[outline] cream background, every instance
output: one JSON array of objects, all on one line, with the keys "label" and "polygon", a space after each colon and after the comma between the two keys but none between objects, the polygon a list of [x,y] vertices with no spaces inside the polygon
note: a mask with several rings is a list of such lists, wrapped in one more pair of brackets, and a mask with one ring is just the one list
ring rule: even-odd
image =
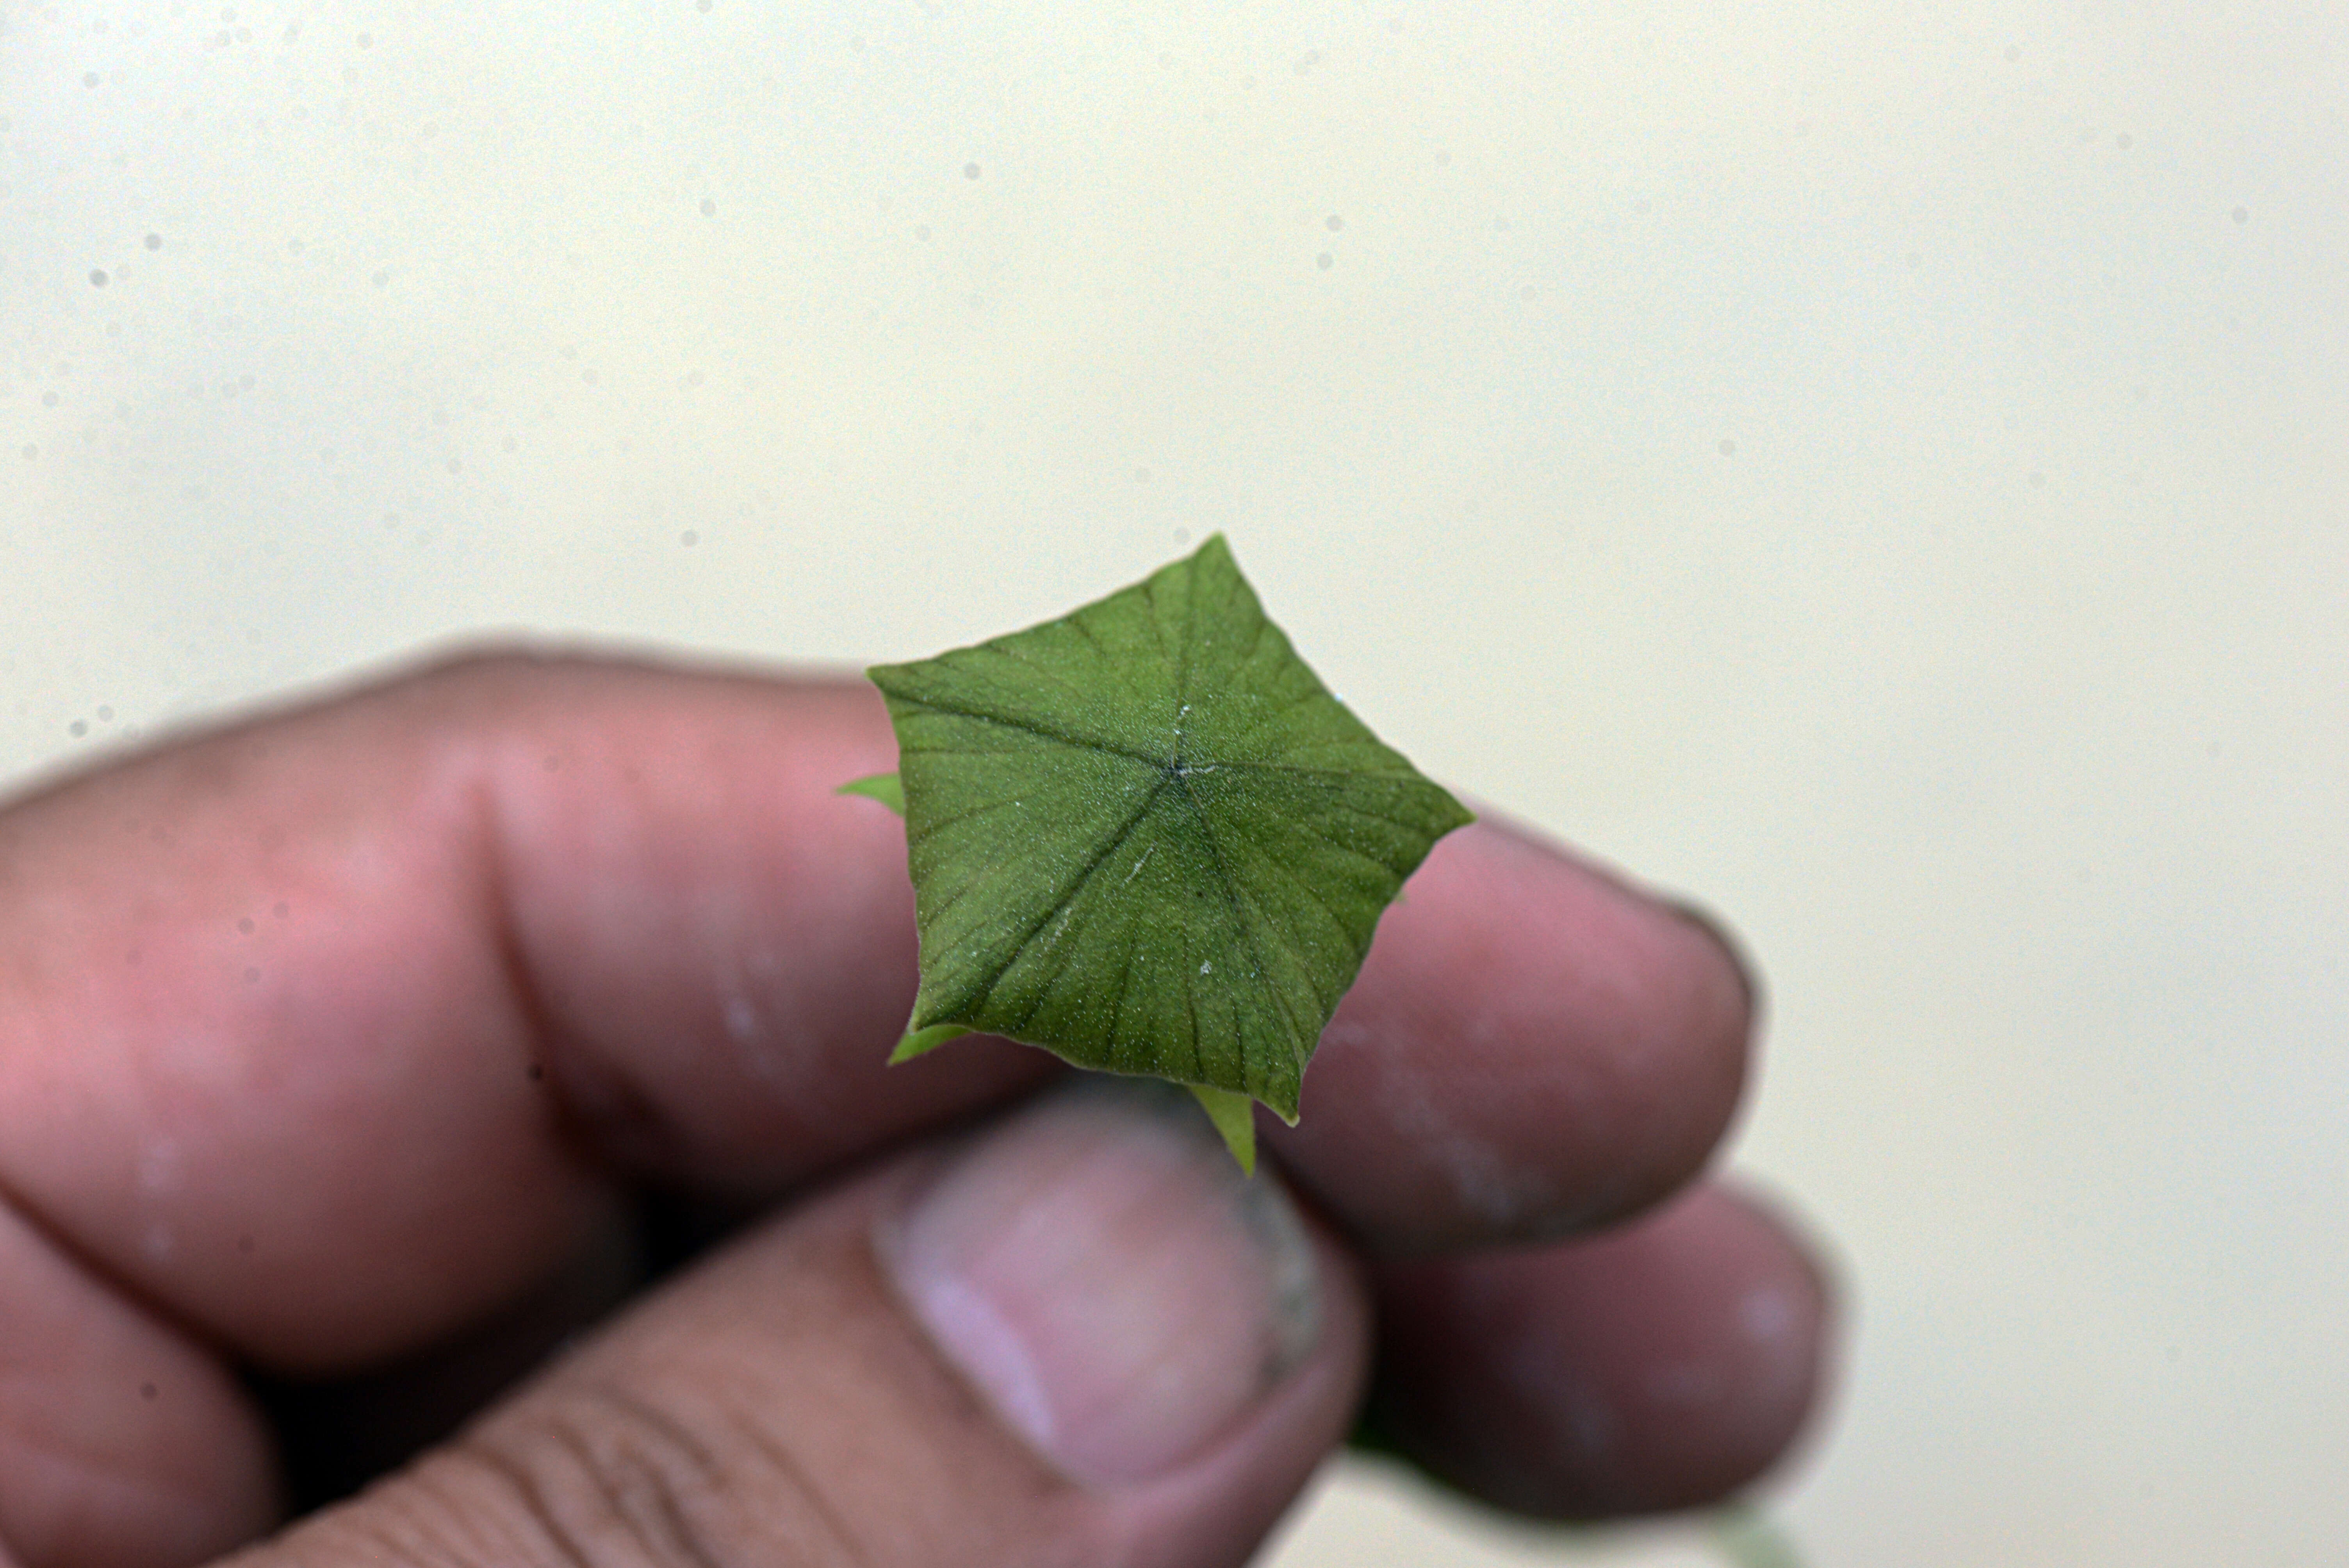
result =
[{"label": "cream background", "polygon": [[[2349,9],[2289,5],[1233,5],[206,3],[0,1],[0,765],[14,786],[160,728],[493,633],[837,663],[913,656],[1063,611],[1224,528],[1273,610],[1331,683],[1426,769],[1724,911],[1762,958],[1773,995],[1764,1072],[1733,1159],[1832,1237],[1854,1295],[1847,1377],[1774,1505],[1817,1564],[2334,1563],[2349,1553]],[[1708,1561],[1685,1530],[1571,1541],[1494,1529],[1377,1471],[1342,1469],[1282,1540],[1278,1565]]]}]

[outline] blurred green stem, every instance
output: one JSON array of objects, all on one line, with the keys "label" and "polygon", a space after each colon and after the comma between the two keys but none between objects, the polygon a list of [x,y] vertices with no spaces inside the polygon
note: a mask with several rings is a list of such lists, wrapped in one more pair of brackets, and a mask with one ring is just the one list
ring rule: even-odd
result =
[{"label": "blurred green stem", "polygon": [[1752,1507],[1740,1505],[1723,1510],[1714,1519],[1712,1532],[1714,1543],[1726,1560],[1739,1568],[1803,1568],[1802,1560],[1788,1534]]}]

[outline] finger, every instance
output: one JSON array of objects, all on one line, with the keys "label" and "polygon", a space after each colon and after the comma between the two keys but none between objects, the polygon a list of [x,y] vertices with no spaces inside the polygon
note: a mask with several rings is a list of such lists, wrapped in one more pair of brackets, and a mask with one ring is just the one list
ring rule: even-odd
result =
[{"label": "finger", "polygon": [[1172,1567],[1242,1562],[1311,1473],[1349,1418],[1367,1348],[1361,1288],[1340,1253],[1309,1232],[1274,1179],[1243,1180],[1187,1099],[1142,1087],[1101,1085],[1044,1099],[981,1140],[897,1161],[746,1236],[632,1312],[441,1451],[242,1561],[245,1568],[333,1568],[397,1560],[698,1565],[1105,1562]]},{"label": "finger", "polygon": [[1534,1515],[1576,1520],[1680,1509],[1722,1499],[1784,1456],[1816,1403],[1829,1353],[1831,1304],[1824,1273],[1805,1246],[1764,1207],[1714,1187],[1702,1187],[1627,1228],[1596,1238],[1527,1252],[1387,1264],[1375,1274],[1382,1338],[1374,1408],[1381,1434],[1432,1471],[1493,1504]]},{"label": "finger", "polygon": [[487,1404],[645,1288],[661,1257],[671,1258],[655,1203],[638,1222],[600,1233],[562,1269],[456,1336],[351,1374],[326,1377],[245,1376],[277,1439],[286,1508],[297,1514],[344,1499],[454,1431]]},{"label": "finger", "polygon": [[267,1440],[254,1412],[217,1361],[89,1275],[0,1202],[0,1562],[19,1568],[96,1568],[111,1564],[194,1563],[249,1538],[272,1522],[276,1507]]},{"label": "finger", "polygon": [[1754,1009],[1754,987],[1738,959],[1712,924],[1650,897],[1490,815],[1440,841],[1381,923],[1357,985],[1342,1002],[1311,1064],[1299,1125],[1288,1130],[1265,1120],[1264,1136],[1305,1188],[1375,1249],[1408,1251],[1552,1238],[1615,1220],[1656,1202],[1698,1171],[1727,1127],[1744,1081]]},{"label": "finger", "polygon": [[991,1041],[895,1072],[884,1064],[912,998],[914,938],[901,827],[880,807],[832,793],[840,780],[888,765],[888,730],[876,696],[860,686],[730,679],[590,663],[496,659],[461,663],[346,699],[181,744],[17,806],[0,820],[1,969],[0,1183],[79,1255],[254,1362],[295,1370],[356,1366],[437,1338],[543,1278],[610,1222],[618,1172],[770,1192],[864,1148],[996,1099],[1046,1071],[1049,1057]]}]

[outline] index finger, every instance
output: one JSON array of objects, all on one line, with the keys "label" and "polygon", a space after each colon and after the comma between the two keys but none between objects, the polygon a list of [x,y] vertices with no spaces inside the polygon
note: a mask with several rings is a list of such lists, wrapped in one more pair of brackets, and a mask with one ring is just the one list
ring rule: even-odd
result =
[{"label": "index finger", "polygon": [[[644,1178],[745,1196],[769,1195],[888,1141],[1001,1100],[1059,1069],[1045,1054],[977,1037],[895,1070],[883,1066],[913,996],[916,946],[900,823],[837,784],[891,766],[895,747],[878,698],[861,682],[768,679],[575,659],[469,659],[360,694],[176,745],[54,789],[0,814],[0,1189],[74,1253],[252,1359],[291,1367],[346,1366],[426,1341],[543,1274],[624,1183]],[[1744,1035],[1734,973],[1692,927],[1527,839],[1483,826],[1448,841],[1393,912],[1308,1082],[1307,1119],[1285,1151],[1301,1180],[1374,1246],[1454,1245],[1554,1231],[1645,1202],[1701,1161],[1733,1100]]]}]

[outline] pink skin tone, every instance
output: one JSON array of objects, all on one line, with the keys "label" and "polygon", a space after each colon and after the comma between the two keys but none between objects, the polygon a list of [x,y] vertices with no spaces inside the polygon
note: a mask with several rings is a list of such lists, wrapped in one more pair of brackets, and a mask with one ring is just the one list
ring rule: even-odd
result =
[{"label": "pink skin tone", "polygon": [[[983,1126],[1067,1074],[1043,1053],[979,1037],[886,1068],[914,990],[916,944],[899,821],[835,786],[895,764],[887,720],[869,686],[570,659],[488,657],[173,743],[60,783],[0,810],[0,1568],[193,1563],[275,1529],[285,1504],[271,1433],[236,1372],[341,1377],[402,1357],[424,1387],[442,1350],[532,1311],[553,1315],[532,1346],[612,1308],[626,1279],[565,1294],[590,1259],[614,1257],[647,1185],[755,1212],[808,1203],[807,1236],[833,1235],[837,1210],[887,1229],[945,1130]],[[1785,1221],[1699,1177],[1733,1111],[1747,1067],[1753,995],[1733,957],[1706,925],[1491,818],[1444,840],[1392,911],[1312,1066],[1298,1129],[1259,1119],[1266,1150],[1304,1202],[1323,1283],[1325,1329],[1278,1391],[1168,1481],[1004,1517],[1006,1532],[1069,1528],[1090,1540],[1181,1539],[1171,1563],[1244,1551],[1338,1438],[1374,1364],[1382,1420],[1445,1479],[1506,1506],[1569,1518],[1688,1505],[1723,1495],[1767,1469],[1802,1429],[1824,1367],[1829,1305],[1820,1270]],[[874,1346],[913,1334],[895,1298],[845,1264],[844,1307]],[[691,1319],[698,1291],[770,1276],[732,1263],[646,1315]],[[590,1352],[638,1367],[658,1327]],[[878,1400],[870,1420],[937,1419]]]}]

